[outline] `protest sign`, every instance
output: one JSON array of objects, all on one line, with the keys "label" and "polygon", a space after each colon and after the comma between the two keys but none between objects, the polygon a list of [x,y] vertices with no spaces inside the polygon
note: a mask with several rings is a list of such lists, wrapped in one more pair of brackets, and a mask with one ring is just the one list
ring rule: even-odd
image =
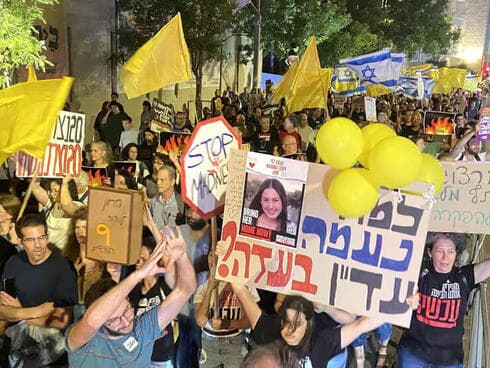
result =
[{"label": "protest sign", "polygon": [[143,196],[141,192],[98,187],[89,189],[89,193],[87,223],[87,257],[101,261],[122,264],[135,264],[139,258],[141,245],[141,235],[143,227]]},{"label": "protest sign", "polygon": [[365,120],[368,121],[377,121],[376,108],[376,100],[374,97],[364,96],[360,96],[352,99],[352,105],[351,103],[352,108],[360,108],[362,112],[363,110],[364,112]]},{"label": "protest sign", "polygon": [[375,122],[377,121],[376,108],[376,98],[367,96],[365,96],[364,99],[366,120],[370,122]]},{"label": "protest sign", "polygon": [[445,182],[443,187],[436,200],[436,204],[432,210],[429,226],[429,231],[465,233],[490,234],[490,208],[488,204],[490,200],[490,163],[486,162],[471,162],[462,161],[458,162],[441,162],[445,171]]},{"label": "protest sign", "polygon": [[182,196],[185,202],[201,215],[206,217],[215,215],[221,211],[224,205],[224,197],[227,183],[229,178],[228,169],[228,162],[231,148],[240,148],[241,140],[235,131],[222,116],[199,122],[196,127],[181,157],[182,177],[181,183],[182,187]]},{"label": "protest sign", "polygon": [[82,170],[86,172],[88,176],[88,182],[89,186],[100,186],[104,185],[104,180],[108,178],[109,176],[107,170],[107,168],[98,168],[87,166],[82,166]]},{"label": "protest sign", "polygon": [[479,120],[480,129],[477,133],[477,138],[480,140],[490,140],[490,104],[486,104],[481,107],[480,111]]},{"label": "protest sign", "polygon": [[[361,315],[377,316],[388,322],[408,327],[412,311],[405,302],[406,297],[413,294],[418,280],[428,223],[430,201],[425,197],[382,190],[378,204],[368,215],[359,219],[342,219],[332,210],[325,196],[330,182],[338,171],[327,166],[237,150],[233,150],[228,165],[229,175],[222,234],[227,250],[224,256],[219,259],[216,277],[221,280],[245,284],[272,291],[289,294],[300,294],[313,301],[333,306]],[[279,208],[286,209],[287,217],[279,220]],[[274,192],[278,193],[275,199],[275,210],[266,208],[274,198]],[[260,198],[262,203],[258,206],[253,203],[255,198]],[[429,185],[421,184],[425,191],[429,189]]]},{"label": "protest sign", "polygon": [[113,163],[115,172],[119,174],[123,173],[127,173],[135,177],[137,162],[123,161],[114,161]]},{"label": "protest sign", "polygon": [[152,105],[153,115],[153,119],[150,126],[150,129],[157,132],[168,131],[173,129],[174,123],[174,116],[172,106],[171,106],[156,98],[153,98]]},{"label": "protest sign", "polygon": [[169,154],[172,150],[177,156],[181,156],[190,139],[191,135],[190,133],[177,132],[161,132],[159,135],[160,141],[160,145],[162,150],[165,154]]},{"label": "protest sign", "polygon": [[39,160],[23,152],[18,152],[17,157],[17,177],[33,177],[37,171],[37,177],[53,178],[62,177],[66,174],[70,174],[76,177],[80,176],[82,163],[82,154],[85,132],[85,115],[66,111],[61,111],[58,115],[57,121],[50,139],[45,151],[43,159]]},{"label": "protest sign", "polygon": [[455,113],[451,113],[435,111],[426,111],[424,115],[424,133],[431,135],[450,135],[454,133],[455,117]]}]

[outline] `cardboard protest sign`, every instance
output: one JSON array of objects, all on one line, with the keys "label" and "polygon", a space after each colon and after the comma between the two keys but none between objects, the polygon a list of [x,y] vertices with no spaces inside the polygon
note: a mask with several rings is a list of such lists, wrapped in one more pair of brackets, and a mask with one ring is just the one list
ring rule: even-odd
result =
[{"label": "cardboard protest sign", "polygon": [[124,161],[113,161],[115,172],[120,173],[128,173],[132,175],[133,176],[135,176],[137,163],[136,162]]},{"label": "cardboard protest sign", "polygon": [[465,233],[490,234],[490,208],[488,204],[490,200],[490,162],[475,162],[459,161],[457,162],[441,162],[445,171],[445,182],[443,188],[436,199],[436,203],[432,211],[429,226],[429,231]]},{"label": "cardboard protest sign", "polygon": [[228,165],[231,148],[239,149],[242,141],[235,131],[222,116],[199,122],[196,126],[192,135],[181,157],[182,177],[181,183],[183,200],[202,216],[206,217],[215,215],[221,211],[224,205],[224,199],[226,187],[229,178]]},{"label": "cardboard protest sign", "polygon": [[143,214],[144,206],[143,196],[141,192],[98,187],[89,189],[88,211],[87,222],[87,257],[101,261],[122,264],[135,264],[139,258],[141,245],[141,237],[143,226]]},{"label": "cardboard protest sign", "polygon": [[104,184],[104,180],[109,177],[108,173],[107,168],[98,168],[87,166],[82,166],[82,170],[86,172],[88,176],[89,182],[89,186],[95,186],[93,187],[105,185]]},{"label": "cardboard protest sign", "polygon": [[426,111],[424,115],[424,133],[431,135],[450,135],[454,133],[455,119],[455,113],[451,113],[435,111]]},{"label": "cardboard protest sign", "polygon": [[374,97],[364,96],[357,96],[359,97],[352,98],[352,102],[351,104],[352,108],[360,108],[362,112],[363,110],[364,112],[365,120],[368,121],[377,121],[376,108],[376,100]]},{"label": "cardboard protest sign", "polygon": [[163,152],[167,154],[171,151],[175,152],[177,156],[181,156],[191,137],[190,133],[177,132],[179,133],[171,132],[161,132],[159,135],[160,141],[160,145],[162,148]]},{"label": "cardboard protest sign", "polygon": [[488,105],[483,105],[480,110],[479,119],[480,128],[478,132],[477,133],[477,138],[480,140],[490,140],[490,105],[486,104]]},{"label": "cardboard protest sign", "polygon": [[365,96],[364,99],[364,104],[366,119],[366,121],[374,122],[377,121],[376,106],[376,98],[367,96]]},{"label": "cardboard protest sign", "polygon": [[37,177],[53,178],[62,177],[66,174],[70,174],[76,177],[80,176],[82,168],[82,153],[85,135],[85,115],[66,111],[60,111],[57,121],[49,142],[46,148],[43,159],[39,160],[23,152],[18,152],[17,157],[17,177],[33,177],[37,171]]},{"label": "cardboard protest sign", "polygon": [[[406,297],[414,293],[418,279],[428,225],[430,201],[425,197],[382,190],[377,206],[366,217],[358,219],[341,219],[330,207],[325,194],[331,180],[338,171],[327,166],[237,150],[233,150],[228,165],[228,182],[222,236],[227,248],[225,256],[219,259],[216,277],[221,280],[251,285],[264,289],[287,294],[300,294],[313,301],[333,306],[361,315],[379,316],[388,322],[408,327],[412,311],[405,302]],[[428,191],[430,186],[423,184],[423,188]]]},{"label": "cardboard protest sign", "polygon": [[153,115],[153,119],[150,125],[150,129],[157,132],[168,131],[173,129],[174,123],[174,116],[172,106],[171,106],[156,98],[153,98],[152,105]]}]

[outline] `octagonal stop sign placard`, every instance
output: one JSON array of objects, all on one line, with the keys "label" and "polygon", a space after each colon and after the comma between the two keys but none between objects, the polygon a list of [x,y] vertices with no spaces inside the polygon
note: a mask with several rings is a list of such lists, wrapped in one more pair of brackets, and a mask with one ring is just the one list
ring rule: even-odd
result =
[{"label": "octagonal stop sign placard", "polygon": [[184,201],[203,217],[210,217],[222,211],[225,202],[224,198],[228,179],[228,164],[231,148],[239,149],[241,145],[241,139],[225,118],[220,116],[199,122],[196,126],[192,135],[180,159],[182,172],[181,188]]}]

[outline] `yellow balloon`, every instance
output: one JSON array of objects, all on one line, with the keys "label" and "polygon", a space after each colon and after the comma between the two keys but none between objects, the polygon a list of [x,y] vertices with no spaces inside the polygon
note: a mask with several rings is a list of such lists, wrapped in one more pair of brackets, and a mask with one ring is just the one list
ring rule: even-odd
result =
[{"label": "yellow balloon", "polygon": [[417,176],[417,180],[428,183],[433,184],[435,188],[434,190],[436,195],[440,192],[443,186],[445,177],[444,170],[441,164],[435,157],[431,155],[426,153],[422,153],[422,163],[419,172]]},{"label": "yellow balloon", "polygon": [[344,169],[351,167],[357,162],[358,157],[362,150],[363,145],[361,129],[351,120],[343,117],[338,117],[332,119],[324,124],[320,128],[316,137],[316,145],[318,153],[322,161],[333,168]]},{"label": "yellow balloon", "polygon": [[363,216],[370,212],[375,206],[378,200],[379,194],[379,188],[376,184],[374,176],[369,170],[361,168],[352,168],[341,171],[333,178],[328,189],[327,197],[330,205],[339,215],[344,217],[355,218]]},{"label": "yellow balloon", "polygon": [[403,137],[398,136],[387,138],[378,143],[371,151],[369,158],[369,167],[381,185],[390,188],[398,188],[403,187],[413,182],[416,178],[422,163],[422,157],[421,153],[415,144],[410,140]]},{"label": "yellow balloon", "polygon": [[387,125],[379,123],[372,123],[362,128],[361,130],[363,138],[363,150],[360,155],[358,160],[365,168],[369,168],[369,156],[370,152],[374,147],[378,143],[384,139],[387,138],[396,136],[395,131]]}]

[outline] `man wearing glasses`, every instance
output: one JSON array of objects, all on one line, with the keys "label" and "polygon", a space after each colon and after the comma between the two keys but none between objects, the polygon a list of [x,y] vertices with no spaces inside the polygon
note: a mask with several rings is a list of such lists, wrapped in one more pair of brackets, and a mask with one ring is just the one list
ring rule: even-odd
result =
[{"label": "man wearing glasses", "polygon": [[[4,285],[10,284],[11,288],[0,292],[0,304],[21,309],[36,307],[48,302],[54,303],[54,308],[45,308],[46,314],[40,318],[32,318],[10,327],[6,333],[10,336],[13,342],[11,350],[13,361],[23,360],[22,352],[25,347],[24,342],[18,347],[14,342],[18,340],[28,341],[27,336],[22,335],[23,339],[15,339],[21,334],[30,333],[34,328],[24,328],[25,324],[42,328],[47,327],[54,329],[48,332],[56,335],[53,341],[63,341],[60,330],[64,330],[72,322],[72,307],[77,301],[77,290],[76,275],[68,260],[63,257],[60,252],[52,251],[48,243],[47,225],[43,217],[35,214],[29,214],[22,217],[15,225],[15,229],[23,250],[9,259],[5,266],[2,279]],[[56,361],[64,352],[58,347],[52,346],[53,351],[48,352],[49,360]]]},{"label": "man wearing glasses", "polygon": [[[88,291],[85,297],[85,302],[87,310],[82,319],[68,329],[66,336],[66,345],[69,355],[69,364],[71,368],[118,367],[149,367],[153,350],[154,341],[161,337],[166,326],[174,319],[195,290],[196,285],[194,269],[186,253],[186,246],[179,228],[177,228],[177,235],[167,227],[166,237],[158,243],[148,259],[142,265],[118,284],[111,279],[102,279],[95,283]],[[169,271],[174,267],[177,276],[175,288],[161,304],[137,317],[127,297],[133,288],[149,276],[162,274]],[[162,267],[161,262],[163,258],[167,259],[166,266]]]}]

